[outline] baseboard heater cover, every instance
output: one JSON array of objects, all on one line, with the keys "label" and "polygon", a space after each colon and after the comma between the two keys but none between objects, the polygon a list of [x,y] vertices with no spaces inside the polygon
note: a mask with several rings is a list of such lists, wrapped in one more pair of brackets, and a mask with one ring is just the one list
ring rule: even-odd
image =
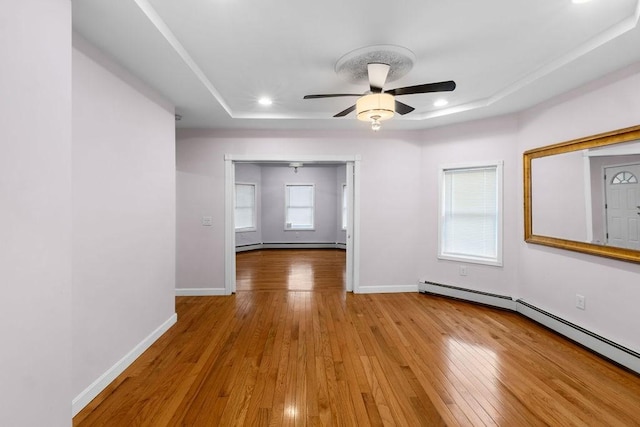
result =
[{"label": "baseboard heater cover", "polygon": [[511,297],[478,291],[431,282],[425,281],[419,283],[419,293],[436,295],[481,304],[513,311],[539,324],[548,328],[611,361],[640,374],[640,353],[634,351],[617,343],[528,303],[521,299],[513,301]]},{"label": "baseboard heater cover", "polygon": [[474,290],[467,289],[428,281],[424,281],[419,283],[419,291],[422,293],[442,296],[469,301],[493,307],[506,309],[516,311],[516,303],[511,297],[497,294]]},{"label": "baseboard heater cover", "polygon": [[579,344],[604,357],[633,371],[640,374],[640,353],[619,344],[613,341],[566,320],[530,304],[521,299],[517,299],[517,312],[522,315],[542,325],[547,327]]}]

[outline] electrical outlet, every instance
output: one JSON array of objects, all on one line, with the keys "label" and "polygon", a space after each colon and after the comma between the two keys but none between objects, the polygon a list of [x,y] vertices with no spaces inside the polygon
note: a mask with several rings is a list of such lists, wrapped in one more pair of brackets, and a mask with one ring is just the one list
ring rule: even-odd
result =
[{"label": "electrical outlet", "polygon": [[459,267],[459,275],[464,276],[468,275],[467,274],[467,266],[462,265],[460,266]]},{"label": "electrical outlet", "polygon": [[585,296],[578,294],[576,294],[576,306],[578,309],[585,310],[586,306]]}]

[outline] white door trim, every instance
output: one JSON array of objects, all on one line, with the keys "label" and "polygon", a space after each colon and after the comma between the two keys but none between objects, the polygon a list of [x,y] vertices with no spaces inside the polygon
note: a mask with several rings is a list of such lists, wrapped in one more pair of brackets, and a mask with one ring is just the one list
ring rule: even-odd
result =
[{"label": "white door trim", "polygon": [[235,292],[236,283],[234,207],[235,162],[249,162],[253,163],[270,162],[336,163],[345,163],[347,171],[347,187],[349,191],[348,197],[349,201],[347,233],[347,267],[346,290],[358,293],[359,289],[360,229],[360,155],[295,155],[273,154],[269,155],[235,154],[226,154],[224,158],[225,166],[225,294],[229,295]]}]

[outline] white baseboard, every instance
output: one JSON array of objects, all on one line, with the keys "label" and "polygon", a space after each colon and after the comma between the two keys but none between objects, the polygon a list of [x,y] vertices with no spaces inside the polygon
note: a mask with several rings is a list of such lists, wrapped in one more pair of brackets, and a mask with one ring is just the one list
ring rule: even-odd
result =
[{"label": "white baseboard", "polygon": [[222,296],[227,295],[224,288],[175,288],[176,296]]},{"label": "white baseboard", "polygon": [[243,252],[248,251],[259,250],[263,248],[263,244],[261,243],[257,243],[255,244],[251,244],[239,246],[236,246],[235,252]]},{"label": "white baseboard", "polygon": [[361,286],[356,290],[354,290],[354,293],[363,294],[388,293],[414,293],[418,291],[418,285],[402,285],[396,286],[390,285],[388,286]]},{"label": "white baseboard", "polygon": [[328,243],[306,242],[301,242],[297,243],[259,243],[240,246],[235,247],[236,252],[241,252],[264,249],[342,249],[346,250],[346,243]]},{"label": "white baseboard", "polygon": [[516,303],[511,297],[472,290],[451,286],[428,282],[419,282],[419,288],[420,292],[427,293],[459,299],[499,308],[507,309],[512,311],[516,311]]},{"label": "white baseboard", "polygon": [[128,367],[162,335],[173,325],[177,322],[177,315],[175,312],[171,317],[145,338],[120,360],[103,374],[72,400],[72,417],[78,413],[112,382],[119,375]]},{"label": "white baseboard", "polygon": [[453,298],[509,310],[520,314],[537,323],[542,325],[606,358],[635,372],[640,374],[640,353],[634,351],[572,323],[532,305],[520,299],[513,301],[511,297],[492,294],[429,282],[420,282],[419,287],[420,292]]}]

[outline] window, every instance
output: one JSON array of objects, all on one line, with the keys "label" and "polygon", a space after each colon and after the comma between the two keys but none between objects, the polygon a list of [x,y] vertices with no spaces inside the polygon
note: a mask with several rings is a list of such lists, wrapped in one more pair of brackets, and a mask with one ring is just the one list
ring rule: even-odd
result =
[{"label": "window", "polygon": [[285,187],[285,229],[292,230],[312,230],[314,227],[314,186],[306,184],[287,184]]},{"label": "window", "polygon": [[348,196],[346,184],[343,184],[342,187],[342,230],[346,230],[347,228],[347,216],[348,202],[347,198]]},{"label": "window", "polygon": [[612,184],[629,184],[638,183],[638,180],[634,174],[630,172],[625,171],[617,173],[612,180]]},{"label": "window", "polygon": [[235,184],[235,231],[256,231],[256,184]]},{"label": "window", "polygon": [[493,265],[502,265],[502,162],[488,164],[440,168],[440,179],[439,251],[438,258]]}]

